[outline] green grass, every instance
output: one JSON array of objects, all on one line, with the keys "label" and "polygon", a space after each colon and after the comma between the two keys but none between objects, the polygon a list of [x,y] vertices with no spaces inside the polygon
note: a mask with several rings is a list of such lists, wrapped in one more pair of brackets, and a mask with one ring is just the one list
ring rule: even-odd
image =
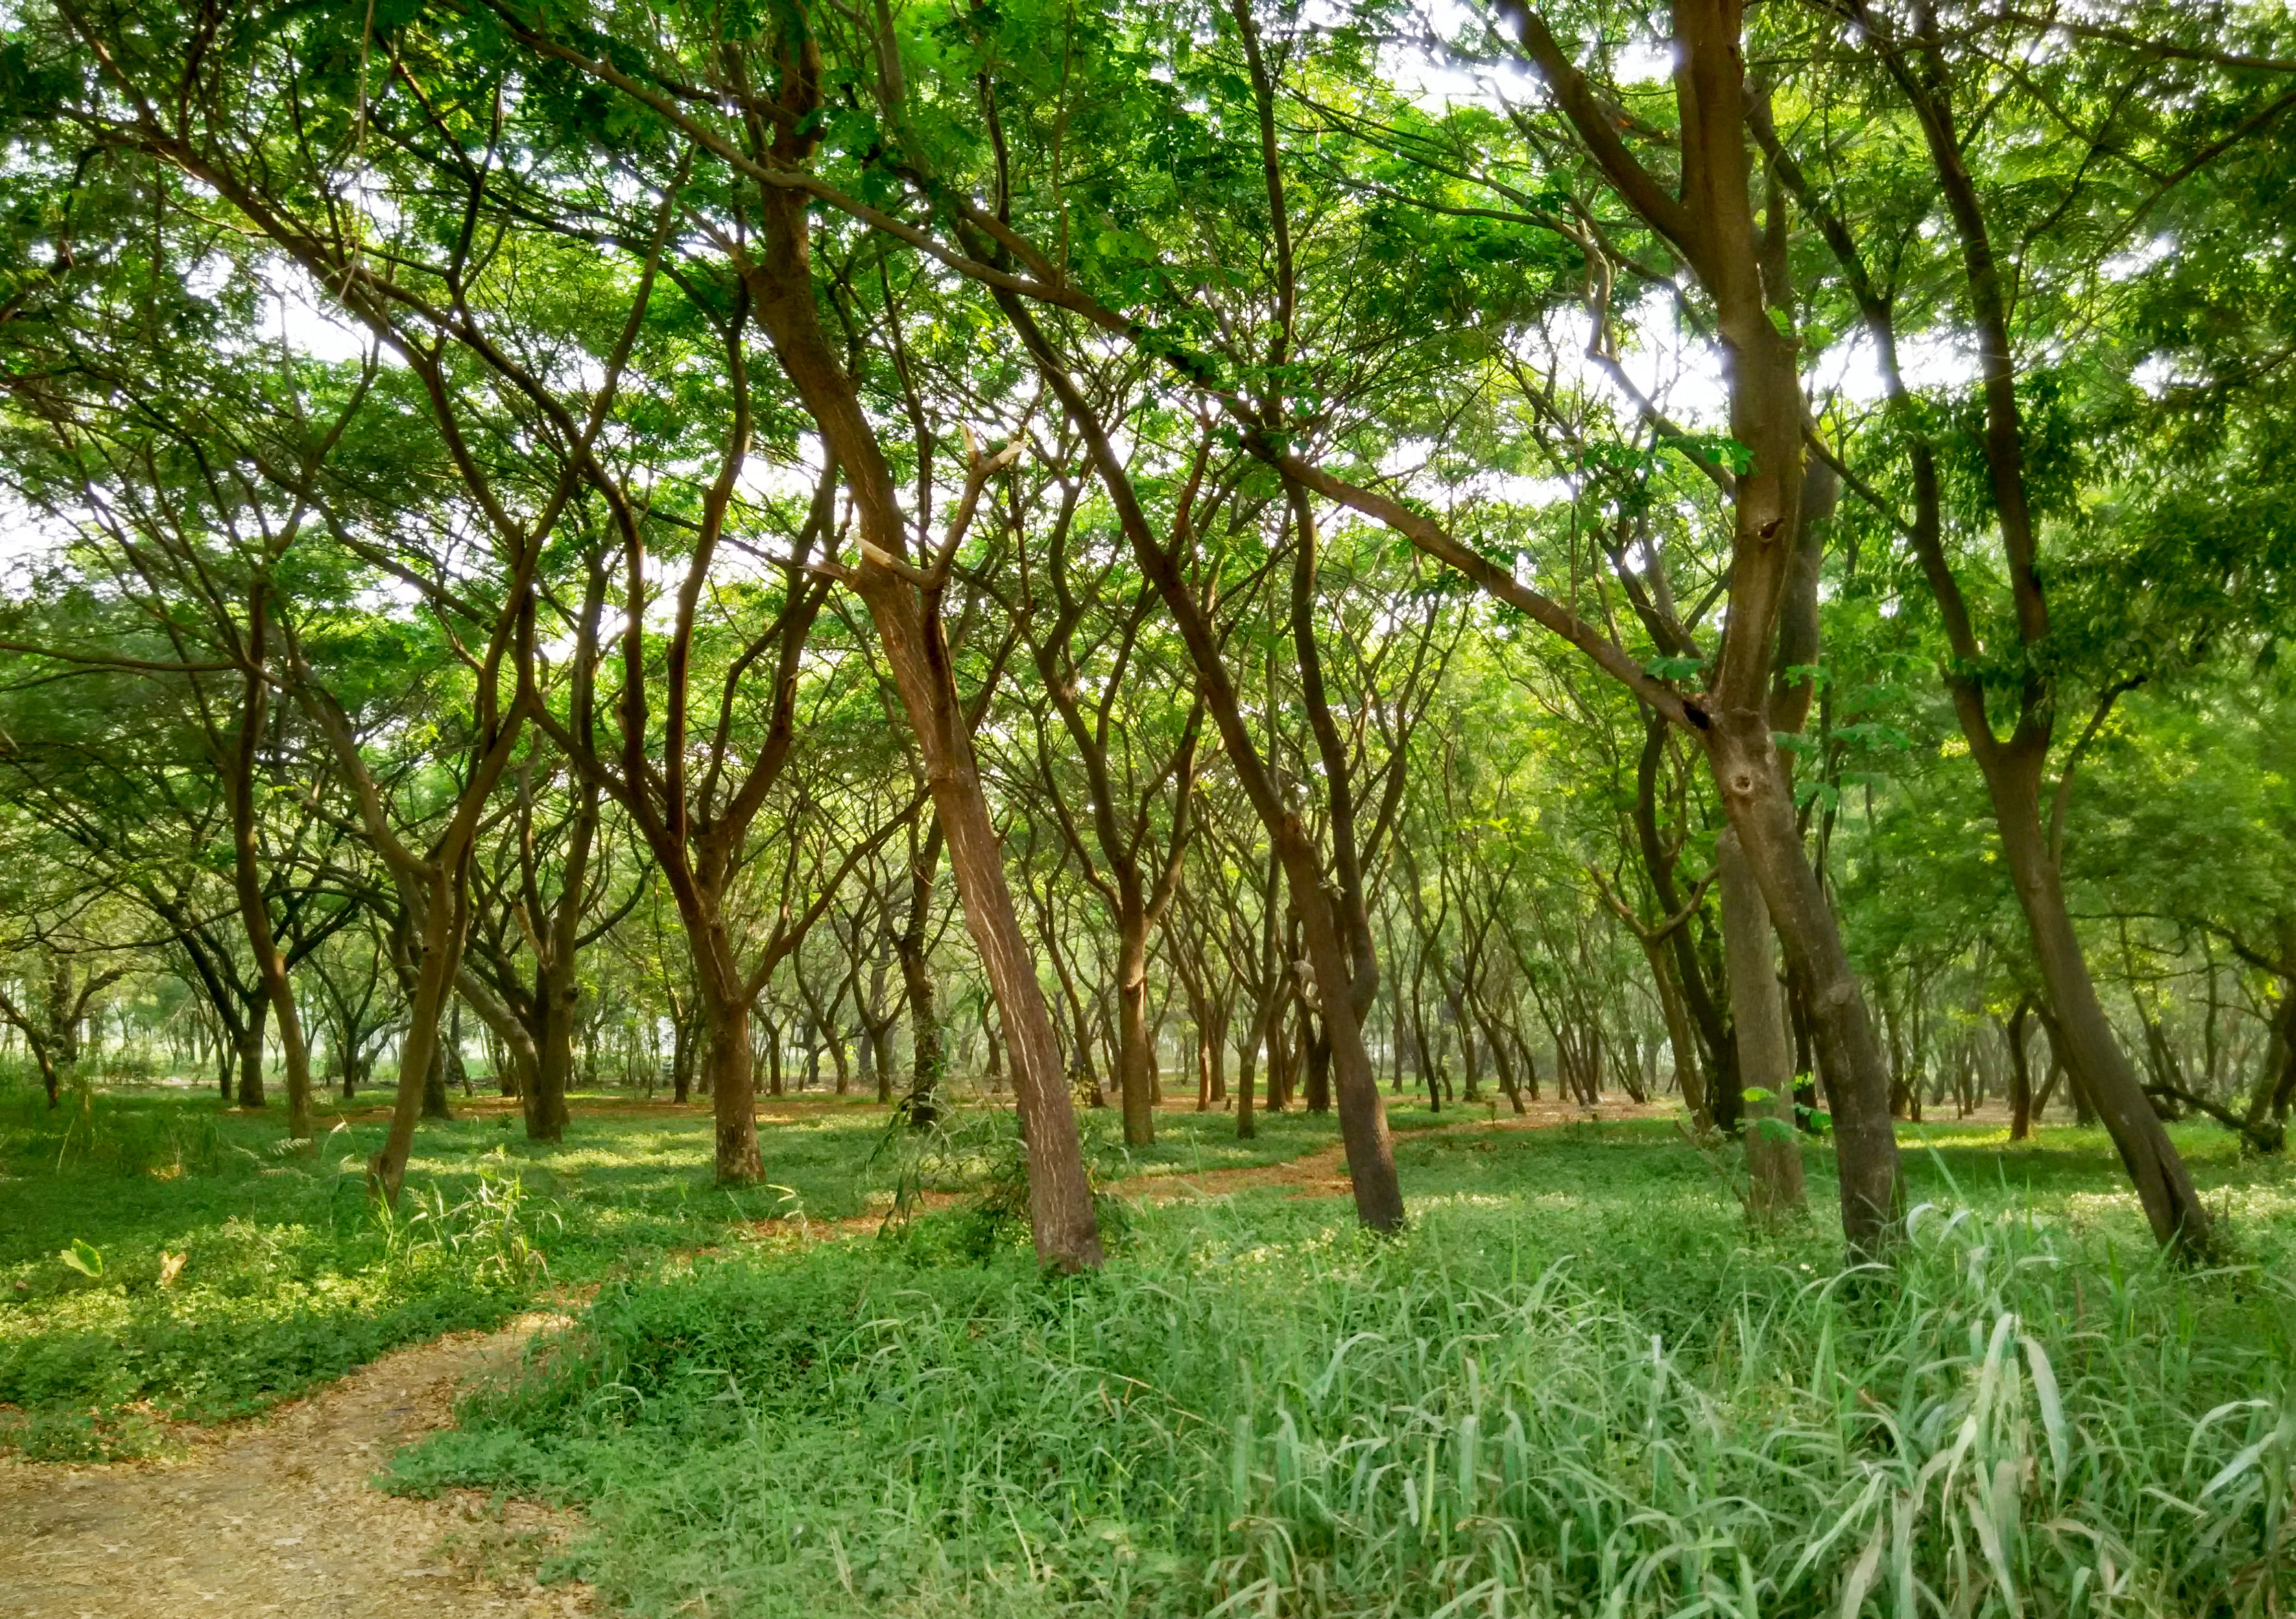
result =
[{"label": "green grass", "polygon": [[[904,1176],[935,1188],[960,1184],[978,1171],[963,1151],[928,1162],[873,1103],[818,1098],[761,1100],[767,1185],[733,1193],[712,1183],[707,1110],[578,1094],[566,1141],[537,1149],[496,1098],[418,1133],[403,1218],[394,1226],[369,1208],[362,1167],[384,1132],[376,1092],[348,1113],[326,1100],[316,1151],[290,1149],[280,1108],[252,1116],[222,1109],[205,1094],[80,1091],[55,1113],[21,1083],[0,1089],[0,1447],[42,1458],[116,1458],[166,1450],[170,1423],[210,1423],[252,1413],[405,1344],[457,1329],[493,1327],[539,1296],[619,1276],[644,1276],[682,1253],[752,1239],[760,1222],[839,1221],[887,1208]],[[1277,1162],[1318,1149],[1336,1138],[1330,1119],[1264,1115],[1258,1141],[1236,1142],[1231,1115],[1164,1114],[1159,1144],[1135,1154],[1122,1149],[1112,1113],[1086,1114],[1086,1133],[1102,1178]],[[960,1124],[958,1147],[1003,1135]]]},{"label": "green grass", "polygon": [[206,1097],[82,1094],[52,1115],[34,1092],[0,1092],[0,1445],[40,1457],[117,1457],[164,1449],[169,1422],[209,1422],[246,1414],[359,1365],[394,1346],[455,1329],[493,1326],[542,1293],[658,1265],[668,1255],[745,1236],[753,1222],[797,1214],[833,1219],[862,1212],[874,1181],[866,1163],[883,1130],[882,1116],[860,1108],[821,1111],[769,1129],[769,1186],[732,1193],[711,1184],[707,1115],[581,1098],[565,1144],[553,1150],[529,1146],[514,1117],[476,1116],[421,1131],[399,1219],[380,1218],[366,1198],[364,1161],[381,1142],[380,1117],[325,1116],[316,1151],[290,1151],[278,1118],[222,1112]]},{"label": "green grass", "polygon": [[[1808,1153],[1813,1218],[1772,1236],[1750,1236],[1733,1198],[1728,1155],[1701,1155],[1667,1123],[1433,1132],[1482,1110],[1394,1110],[1412,1225],[1392,1242],[1362,1238],[1344,1201],[1282,1186],[1130,1209],[1104,1274],[1060,1282],[1035,1271],[1020,1223],[968,1205],[894,1224],[882,1238],[805,1246],[770,1239],[790,1222],[875,1213],[900,1183],[994,1189],[1013,1159],[1008,1124],[975,1114],[920,1143],[866,1104],[766,1107],[768,1186],[731,1194],[709,1183],[706,1115],[580,1097],[566,1144],[539,1151],[496,1116],[424,1129],[400,1214],[370,1209],[359,1170],[382,1124],[362,1114],[307,1154],[282,1149],[278,1120],[220,1113],[207,1098],[97,1095],[60,1118],[17,1092],[0,1103],[0,1443],[45,1457],[124,1455],[166,1447],[168,1425],[250,1412],[414,1338],[497,1321],[537,1297],[594,1284],[575,1327],[536,1345],[526,1377],[466,1404],[462,1425],[396,1460],[397,1489],[468,1485],[578,1504],[591,1530],[570,1566],[638,1615],[2236,1615],[2285,1607],[2296,1349],[2296,1170],[2241,1157],[2222,1132],[2178,1127],[2197,1181],[2231,1216],[2240,1263],[2203,1277],[2162,1271],[2102,1135],[2059,1128],[2011,1149],[1996,1131],[1939,1124],[1905,1132],[1915,1240],[1891,1274],[1841,1271],[1829,1154]],[[1171,1110],[1152,1149],[1126,1152],[1107,1114],[1086,1119],[1098,1178],[1207,1172],[1302,1157],[1335,1141],[1332,1120],[1285,1115],[1237,1143],[1232,1116]]]},{"label": "green grass", "polygon": [[1935,1128],[1909,1155],[1915,1237],[1893,1273],[1844,1274],[1822,1201],[1833,1193],[1825,1153],[1811,1154],[1816,1219],[1775,1238],[1749,1239],[1721,1174],[1660,1124],[1407,1139],[1399,1146],[1414,1219],[1399,1241],[1363,1239],[1338,1199],[1300,1201],[1286,1189],[1141,1210],[1104,1274],[1048,1283],[1012,1245],[978,1263],[962,1212],[925,1217],[887,1241],[709,1257],[606,1288],[574,1329],[537,1346],[524,1382],[471,1402],[461,1426],[398,1460],[399,1489],[472,1485],[579,1503],[593,1528],[577,1565],[612,1600],[643,1615],[1166,1615],[2222,1614],[2276,1611],[2296,1590],[2287,1561],[2296,1178],[2190,1134],[2198,1177],[2234,1210],[2249,1263],[2204,1278],[2160,1269],[2100,1136],[2064,1131],[2005,1152],[1986,1132]]}]

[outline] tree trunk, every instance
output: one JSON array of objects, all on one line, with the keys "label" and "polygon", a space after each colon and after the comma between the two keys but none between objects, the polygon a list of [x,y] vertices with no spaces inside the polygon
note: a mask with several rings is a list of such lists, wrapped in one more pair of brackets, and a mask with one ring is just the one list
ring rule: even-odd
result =
[{"label": "tree trunk", "polygon": [[1745,1109],[1744,1149],[1751,1183],[1749,1212],[1759,1220],[1801,1211],[1805,1206],[1804,1178],[1798,1134],[1792,1124],[1792,1056],[1767,910],[1734,830],[1726,829],[1716,840],[1716,857],[1722,906],[1726,965]]},{"label": "tree trunk", "polygon": [[764,1178],[754,1113],[754,1066],[750,1037],[750,1005],[745,996],[714,996],[705,988],[706,1057],[715,1124],[715,1162],[717,1181],[723,1185],[748,1185]]},{"label": "tree trunk", "polygon": [[537,972],[534,1005],[540,1028],[532,1046],[531,1083],[522,1087],[522,1107],[527,1135],[530,1141],[561,1142],[569,1119],[566,1095],[573,1068],[572,1034],[578,985],[562,980],[571,976],[554,970]]},{"label": "tree trunk", "polygon": [[462,915],[450,881],[443,873],[432,872],[421,914],[406,918],[408,943],[414,953],[408,1026],[403,1041],[392,1115],[383,1147],[368,1160],[370,1188],[395,1206],[402,1189],[418,1119],[424,1108],[424,1094],[440,1038],[440,1023],[460,961]]},{"label": "tree trunk", "polygon": [[[1680,991],[1675,983],[1669,945],[1664,940],[1643,940],[1644,950],[1658,993],[1674,1067],[1675,1080],[1695,1132],[1703,1136],[1715,1128],[1694,1036]],[[1678,927],[1687,928],[1686,920]]]},{"label": "tree trunk", "polygon": [[266,1018],[271,1006],[266,997],[249,1002],[245,1025],[235,1035],[234,1051],[237,1083],[236,1105],[245,1109],[267,1107],[264,1073]]},{"label": "tree trunk", "polygon": [[[268,718],[271,689],[264,675],[268,594],[267,583],[258,573],[250,593],[246,688],[232,757],[225,772],[232,819],[234,893],[250,952],[277,1026],[289,1097],[288,1133],[291,1139],[308,1141],[313,1134],[308,1050],[286,966],[272,930],[261,882],[256,810],[256,770],[260,738]],[[255,1093],[251,1102],[242,1089],[242,1106],[262,1106],[259,1044]]]},{"label": "tree trunk", "polygon": [[460,1000],[451,997],[447,1002],[447,1026],[435,1044],[422,1093],[422,1117],[440,1121],[451,1121],[453,1117],[449,1092],[454,1075],[460,1067]]},{"label": "tree trunk", "polygon": [[2014,745],[1978,751],[1995,809],[2003,852],[2032,937],[2037,962],[2077,1088],[2101,1116],[2134,1183],[2156,1241],[2189,1258],[2204,1258],[2212,1247],[2211,1219],[2106,1017],[2067,908],[2058,864],[2040,822],[2038,793],[2045,747],[2021,749]]},{"label": "tree trunk", "polygon": [[47,1108],[52,1110],[60,1107],[61,1075],[51,1048],[46,1042],[28,1038],[27,1043],[41,1075]]},{"label": "tree trunk", "polygon": [[690,1101],[695,1056],[695,1012],[690,1009],[674,1013],[672,1065],[673,1103],[681,1106]]},{"label": "tree trunk", "polygon": [[1287,806],[1243,719],[1242,705],[1216,636],[1175,555],[1160,544],[1098,416],[1018,298],[1000,290],[996,297],[1063,409],[1085,439],[1138,565],[1155,588],[1179,629],[1228,756],[1281,862],[1293,911],[1302,922],[1311,969],[1332,1042],[1341,1122],[1359,1221],[1377,1231],[1399,1227],[1404,1213],[1383,1108],[1353,998],[1357,977],[1310,835],[1297,814]]},{"label": "tree trunk", "polygon": [[1124,1136],[1128,1146],[1138,1148],[1152,1144],[1154,1138],[1153,1060],[1148,1024],[1146,969],[1148,920],[1136,895],[1128,895],[1118,916],[1117,985],[1119,1006],[1118,1069]]},{"label": "tree trunk", "polygon": [[2009,1019],[2002,1026],[2010,1060],[2009,1095],[2012,1115],[2010,1139],[2013,1141],[2027,1141],[2031,1135],[2034,1108],[2034,1091],[2031,1081],[2030,1055],[2027,1043],[2032,1008],[2030,996],[2022,998]]},{"label": "tree trunk", "polygon": [[1254,1107],[1259,1053],[1265,1029],[1265,1018],[1254,1017],[1247,1043],[1238,1055],[1236,1132],[1239,1140],[1255,1139],[1257,1132]]},{"label": "tree trunk", "polygon": [[911,1037],[911,1084],[905,1105],[912,1127],[922,1130],[931,1126],[939,1117],[941,1091],[946,1080],[947,1059],[939,1017],[938,987],[931,969],[928,936],[935,876],[945,841],[937,817],[930,826],[922,846],[914,852],[909,868],[910,893],[907,914],[894,940],[901,976]]},{"label": "tree trunk", "polygon": [[1305,1026],[1305,1089],[1308,1112],[1316,1115],[1328,1115],[1332,1108],[1332,1089],[1331,1085],[1332,1048],[1328,1030],[1320,1020],[1312,1020]]},{"label": "tree trunk", "polygon": [[[811,270],[808,205],[802,193],[765,188],[759,197],[761,240],[745,277],[783,368],[847,480],[858,531],[859,560],[848,576],[869,613],[917,744],[970,932],[999,1010],[1026,1135],[1032,1235],[1039,1262],[1070,1271],[1099,1267],[1103,1255],[1073,1105],[1062,1069],[1058,1041],[1006,879],[1001,842],[988,805],[939,614],[939,588],[924,595],[894,566],[912,549],[890,471],[856,388],[823,332]],[[780,40],[790,86],[818,83],[802,61],[811,47],[784,33]],[[775,137],[785,162],[803,162],[814,139],[786,127]]]},{"label": "tree trunk", "polygon": [[1834,1125],[1843,1229],[1852,1253],[1873,1258],[1887,1252],[1898,1237],[1901,1191],[1897,1144],[1890,1112],[1890,1072],[1830,907],[1808,860],[1762,710],[1718,711],[1702,736],[1730,822],[1791,964],[1809,986],[1814,1041]]},{"label": "tree trunk", "polygon": [[[2263,1065],[2246,1110],[2245,1125],[2252,1139],[2265,1133],[2285,1112],[2290,1088],[2296,1083],[2296,985],[2283,979],[2281,998],[2273,1018]],[[2283,961],[2292,959],[2284,936],[2289,925],[2284,920]]]}]

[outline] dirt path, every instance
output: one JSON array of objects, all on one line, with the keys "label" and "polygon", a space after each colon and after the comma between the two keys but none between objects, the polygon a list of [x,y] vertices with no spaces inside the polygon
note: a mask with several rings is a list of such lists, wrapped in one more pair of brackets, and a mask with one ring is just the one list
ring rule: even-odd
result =
[{"label": "dirt path", "polygon": [[493,1334],[460,1333],[399,1351],[263,1419],[205,1435],[186,1457],[168,1462],[78,1466],[0,1461],[0,1612],[12,1619],[232,1619],[275,1615],[300,1619],[401,1619],[407,1615],[562,1615],[591,1612],[586,1587],[537,1585],[531,1573],[578,1526],[572,1515],[514,1503],[496,1512],[475,1492],[421,1502],[383,1495],[367,1481],[397,1448],[448,1423],[455,1393],[469,1379],[508,1364],[529,1335],[554,1318],[531,1314]]},{"label": "dirt path", "polygon": [[[347,1378],[250,1422],[194,1435],[190,1454],[167,1462],[75,1466],[0,1460],[0,1615],[8,1619],[406,1619],[409,1616],[560,1615],[593,1613],[586,1587],[536,1583],[534,1573],[579,1526],[574,1515],[514,1502],[496,1509],[482,1492],[459,1492],[433,1501],[404,1500],[373,1489],[370,1476],[398,1448],[449,1422],[455,1393],[471,1380],[506,1370],[529,1336],[558,1318],[535,1313],[495,1334],[457,1334],[393,1353]],[[1343,1195],[1349,1190],[1339,1146],[1274,1165],[1130,1176],[1111,1190],[1148,1203],[1218,1196],[1255,1187],[1293,1186],[1300,1197]],[[1400,1137],[1554,1127],[1591,1116],[1576,1104],[1541,1102],[1522,1117],[1469,1118]],[[874,1232],[883,1217],[877,1214],[816,1227],[821,1235]],[[1602,1118],[1639,1117],[1659,1110],[1606,1101]],[[928,1208],[955,1201],[953,1194],[931,1193]]]}]

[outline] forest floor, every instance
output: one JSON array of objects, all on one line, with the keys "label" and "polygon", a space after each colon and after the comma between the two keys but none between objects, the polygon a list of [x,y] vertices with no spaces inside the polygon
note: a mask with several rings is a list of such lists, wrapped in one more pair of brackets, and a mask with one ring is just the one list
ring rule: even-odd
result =
[{"label": "forest floor", "polygon": [[574,1583],[544,1588],[534,1577],[543,1561],[572,1538],[573,1515],[527,1503],[493,1504],[482,1492],[452,1492],[430,1501],[399,1499],[373,1489],[372,1474],[399,1448],[450,1422],[454,1399],[472,1380],[515,1364],[519,1346],[551,1317],[533,1313],[492,1333],[457,1333],[401,1350],[262,1419],[193,1434],[187,1453],[168,1460],[86,1465],[0,1461],[0,1612],[23,1619],[109,1619],[115,1615],[287,1615],[312,1619],[396,1619],[406,1614],[556,1615],[588,1612],[587,1589]]},{"label": "forest floor", "polygon": [[[886,1195],[853,1167],[883,1130],[861,1106],[768,1106],[783,1173],[797,1186],[776,1217],[772,1198],[709,1202],[674,1183],[695,1173],[685,1135],[663,1136],[660,1106],[616,1110],[610,1105],[550,1160],[523,1160],[549,1192],[550,1278],[493,1310],[476,1298],[358,1347],[342,1340],[342,1324],[387,1305],[435,1309],[425,1288],[457,1285],[416,1265],[380,1305],[365,1296],[331,1305],[319,1292],[294,1317],[340,1358],[277,1386],[302,1394],[243,1419],[245,1390],[78,1409],[114,1437],[123,1410],[160,1435],[150,1455],[116,1461],[23,1459],[0,1446],[0,1613],[13,1619],[308,1615],[312,1619],[603,1612],[610,1604],[569,1575],[583,1516],[523,1499],[520,1489],[441,1488],[427,1499],[378,1488],[378,1475],[404,1450],[455,1427],[457,1401],[489,1378],[508,1379],[535,1333],[564,1325],[597,1281],[692,1272],[693,1259],[783,1251],[808,1239],[864,1237],[884,1225]],[[1595,1110],[1547,1100],[1517,1116],[1487,1100],[1433,1113],[1397,1106],[1398,1158],[1434,1204],[1530,1197],[1546,1219],[1644,1219],[1646,1208],[1684,1199],[1704,1209],[1719,1190],[1664,1120],[1679,1110],[1612,1096]],[[188,1174],[173,1161],[87,1169],[71,1185],[79,1212],[57,1216],[97,1237],[130,1309],[150,1319],[87,1315],[82,1337],[64,1330],[82,1318],[56,1314],[50,1332],[66,1359],[152,1320],[189,1320],[196,1303],[184,1295],[204,1265],[250,1298],[274,1289],[275,1278],[317,1273],[318,1261],[272,1242],[274,1270],[245,1272],[243,1288],[184,1226],[158,1223],[160,1203],[198,1191],[235,1252],[265,1247],[247,1239],[250,1210],[275,1206],[281,1230],[339,1233],[331,1239],[362,1255],[375,1238],[348,1215],[326,1212],[353,1194],[330,1190],[324,1165],[283,1166],[244,1151],[216,1153]],[[1235,1197],[1269,1212],[1244,1216],[1255,1230],[1288,1206],[1311,1223],[1345,1196],[1344,1159],[1328,1123],[1293,1114],[1267,1120],[1261,1140],[1238,1143],[1231,1117],[1168,1106],[1160,1119],[1160,1147],[1107,1157],[1105,1188],[1157,1216],[1199,1219],[1190,1208]],[[1934,1122],[1962,1144],[1946,1149],[1972,1188],[2008,1165],[2044,1200],[2091,1201],[2095,1146],[2052,1134],[2055,1146],[1997,1157],[2000,1122],[1986,1114]],[[29,1222],[12,1286],[30,1312],[90,1306],[111,1296],[54,1261],[67,1228]],[[500,1174],[497,1120],[478,1115],[439,1134],[439,1183],[467,1173]],[[0,1173],[0,1213],[57,1209],[63,1182]],[[1546,1169],[1527,1183],[1529,1132],[1556,1131]],[[931,1183],[915,1212],[946,1209],[964,1194]],[[260,1322],[202,1343],[267,1344]],[[1915,1156],[1915,1174],[1948,1181],[1947,1157]],[[1648,1181],[1646,1167],[1677,1162],[1673,1181]],[[708,1117],[669,1121],[699,1141]],[[2210,1178],[2251,1179],[2228,1159]],[[1455,1208],[1442,1218],[1487,1219],[1488,1210]],[[99,1224],[94,1198],[116,1205]]]},{"label": "forest floor", "polygon": [[[304,1397],[251,1419],[213,1427],[169,1424],[176,1453],[155,1460],[91,1464],[0,1460],[0,1612],[14,1619],[275,1615],[299,1619],[398,1619],[399,1615],[554,1615],[592,1612],[588,1590],[578,1582],[542,1583],[537,1576],[579,1527],[574,1514],[465,1489],[417,1500],[376,1490],[373,1475],[398,1450],[452,1423],[455,1401],[475,1383],[513,1368],[529,1336],[565,1318],[531,1312],[493,1332],[456,1332],[395,1351]],[[1338,1144],[1301,1157],[1259,1165],[1136,1173],[1111,1182],[1110,1190],[1130,1199],[1158,1203],[1288,1187],[1295,1197],[1337,1197],[1350,1190]],[[1523,1115],[1474,1113],[1411,1132],[1448,1135],[1655,1116],[1669,1110],[1616,1097],[1595,1109],[1556,1100],[1529,1103]],[[882,1212],[817,1223],[822,1234],[865,1235],[882,1223]],[[945,1206],[958,1194],[928,1192],[923,1207]]]}]

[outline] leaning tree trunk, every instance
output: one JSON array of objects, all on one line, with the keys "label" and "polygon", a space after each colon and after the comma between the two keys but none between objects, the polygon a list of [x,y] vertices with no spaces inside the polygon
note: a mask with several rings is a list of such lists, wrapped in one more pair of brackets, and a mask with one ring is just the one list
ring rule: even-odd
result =
[{"label": "leaning tree trunk", "polygon": [[2212,1245],[2211,1218],[2108,1020],[2070,918],[2058,863],[2039,819],[2038,786],[2046,743],[2037,748],[2005,747],[1980,754],[2007,866],[2034,944],[2036,960],[2077,1095],[2085,1097],[2110,1132],[2136,1190],[2156,1241],[2190,1258],[2205,1257]]},{"label": "leaning tree trunk", "polygon": [[[1703,1135],[1715,1129],[1693,1030],[1681,993],[1675,981],[1669,945],[1665,938],[1640,938],[1658,994],[1675,1072],[1674,1076],[1694,1130]],[[1686,920],[1677,924],[1677,928],[1687,928]]]},{"label": "leaning tree trunk", "polygon": [[[761,321],[788,375],[847,479],[857,522],[860,560],[848,576],[871,617],[916,740],[966,920],[995,999],[1012,1059],[1014,1089],[1025,1132],[1032,1232],[1039,1262],[1070,1271],[1099,1267],[1103,1258],[1096,1214],[1056,1035],[1037,974],[1037,960],[1021,928],[1005,872],[1002,843],[988,807],[938,612],[938,586],[925,596],[896,564],[911,549],[892,475],[855,388],[823,331],[809,262],[810,232],[807,199],[800,192],[767,190],[760,200],[762,241],[746,275]],[[786,160],[799,163],[810,152],[811,138],[783,133]],[[793,61],[788,83],[806,77]]]},{"label": "leaning tree trunk", "polygon": [[1808,986],[1812,1030],[1833,1121],[1844,1236],[1854,1253],[1874,1257],[1887,1252],[1897,1239],[1901,1193],[1896,1139],[1890,1110],[1890,1071],[1835,920],[1805,851],[1762,709],[1718,711],[1702,735],[1726,812],[1791,964]]},{"label": "leaning tree trunk", "polygon": [[1231,762],[1281,862],[1294,912],[1301,920],[1319,1005],[1325,1016],[1332,1047],[1334,1083],[1358,1219],[1374,1230],[1391,1231],[1402,1224],[1404,1211],[1384,1108],[1351,994],[1356,975],[1312,839],[1300,818],[1287,806],[1242,716],[1242,705],[1215,634],[1175,555],[1160,544],[1099,416],[1017,296],[999,291],[997,299],[1063,410],[1084,438],[1135,557],[1179,629]]},{"label": "leaning tree trunk", "polygon": [[529,1097],[537,1090],[538,1053],[536,1036],[526,1022],[467,967],[458,972],[456,986],[463,1002],[472,1008],[491,1036],[499,1056],[498,1075],[500,1091],[504,1096]]},{"label": "leaning tree trunk", "polygon": [[383,1147],[368,1160],[370,1185],[378,1195],[395,1206],[403,1186],[413,1142],[440,1037],[440,1025],[460,958],[459,916],[452,883],[445,874],[431,872],[419,918],[409,917],[410,944],[415,953],[409,1004],[409,1024],[403,1042],[392,1114]]}]

